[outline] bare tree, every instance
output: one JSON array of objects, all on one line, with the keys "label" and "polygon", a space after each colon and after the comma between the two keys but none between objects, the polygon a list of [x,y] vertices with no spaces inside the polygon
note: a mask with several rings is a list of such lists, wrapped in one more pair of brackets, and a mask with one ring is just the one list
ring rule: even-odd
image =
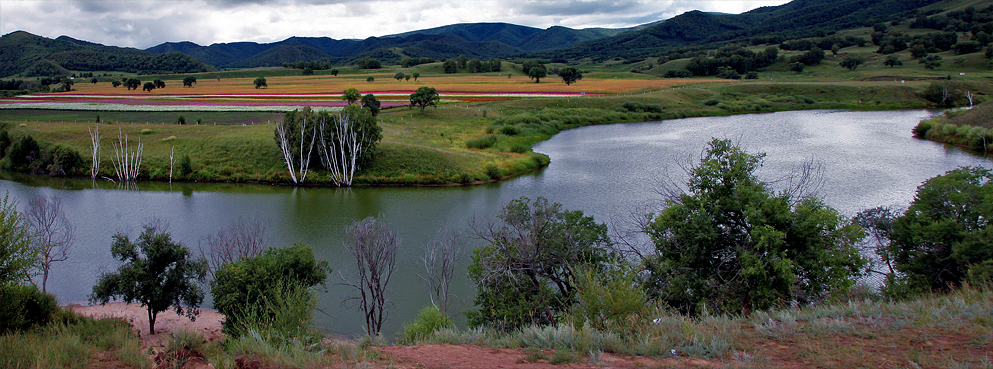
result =
[{"label": "bare tree", "polygon": [[356,281],[349,281],[342,275],[342,284],[355,288],[357,295],[347,299],[357,301],[359,307],[364,313],[367,333],[371,336],[378,336],[386,316],[386,309],[388,301],[386,297],[386,287],[396,266],[396,253],[401,240],[386,224],[382,219],[370,216],[347,227],[345,232],[349,241],[344,243],[344,247],[355,260],[357,268]]},{"label": "bare tree", "polygon": [[201,255],[208,260],[208,273],[213,280],[213,274],[221,265],[256,256],[262,254],[268,247],[270,225],[268,219],[258,216],[240,218],[230,225],[222,228],[215,233],[208,235],[201,240],[198,245]]},{"label": "bare tree", "polygon": [[119,130],[118,142],[114,143],[115,155],[115,159],[114,166],[117,177],[120,181],[133,181],[137,179],[140,169],[142,159],[143,147],[139,137],[136,148],[131,146],[128,140],[128,136]]},{"label": "bare tree", "polygon": [[170,164],[170,168],[169,181],[170,183],[172,182],[174,163],[175,165],[174,154],[174,146],[171,148],[169,162]]},{"label": "bare tree", "polygon": [[970,103],[970,107],[971,109],[974,105],[974,96],[975,96],[971,91],[967,91],[965,97],[966,95],[966,97]]},{"label": "bare tree", "polygon": [[449,290],[450,283],[455,273],[456,265],[465,253],[464,243],[459,235],[447,228],[442,228],[425,247],[425,253],[421,260],[425,270],[425,274],[420,276],[428,285],[430,291],[429,295],[433,306],[438,307],[442,313],[447,313],[448,299],[450,295]]},{"label": "bare tree", "polygon": [[39,196],[33,198],[29,201],[26,216],[30,224],[30,231],[34,236],[34,241],[39,253],[42,272],[42,292],[47,291],[47,283],[52,263],[67,260],[74,233],[74,229],[71,224],[66,218],[60,200],[56,197]]},{"label": "bare tree", "polygon": [[[281,150],[291,178],[295,184],[303,183],[309,170],[309,164],[316,137],[315,130],[312,129],[308,130],[308,118],[311,116],[305,111],[300,119],[296,120],[300,123],[299,131],[301,135],[298,148],[291,147],[290,137],[288,137],[288,129],[287,124],[294,124],[294,122],[287,123],[286,121],[277,122],[276,127],[276,131],[280,150]],[[298,151],[298,155],[299,161],[298,165],[294,166],[294,150]],[[307,145],[306,136],[309,130],[312,137]],[[297,170],[300,174],[299,180],[297,176]]]},{"label": "bare tree", "polygon": [[97,126],[91,131],[88,126],[88,131],[90,135],[91,139],[91,154],[92,158],[91,165],[91,179],[95,179],[98,174],[100,165],[100,142],[99,127]]},{"label": "bare tree", "polygon": [[[351,186],[357,166],[357,160],[361,155],[366,133],[353,127],[350,115],[346,114],[338,114],[329,122],[323,118],[319,124],[319,134],[320,138],[319,155],[324,166],[329,168],[332,179],[337,186]],[[329,143],[326,139],[329,130],[333,135]]]},{"label": "bare tree", "polygon": [[[853,222],[861,226],[868,236],[863,243],[862,251],[871,251],[877,255],[885,266],[886,270],[881,271],[876,268],[871,268],[871,272],[883,275],[891,274],[895,273],[892,263],[893,256],[889,253],[890,236],[893,230],[893,223],[896,221],[897,215],[892,209],[885,207],[877,207],[861,211],[853,218]],[[873,267],[877,263],[873,258]]]}]

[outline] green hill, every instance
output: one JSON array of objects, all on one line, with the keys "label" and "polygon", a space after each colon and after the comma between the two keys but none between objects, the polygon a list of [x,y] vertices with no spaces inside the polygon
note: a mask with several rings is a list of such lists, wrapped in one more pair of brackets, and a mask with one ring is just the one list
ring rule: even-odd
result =
[{"label": "green hill", "polygon": [[67,70],[143,72],[148,73],[187,73],[211,71],[212,67],[193,57],[177,52],[158,54],[136,49],[100,45],[63,36],[56,39],[50,39],[21,31],[17,31],[0,37],[0,78],[21,74],[28,76],[45,76],[64,75]]}]

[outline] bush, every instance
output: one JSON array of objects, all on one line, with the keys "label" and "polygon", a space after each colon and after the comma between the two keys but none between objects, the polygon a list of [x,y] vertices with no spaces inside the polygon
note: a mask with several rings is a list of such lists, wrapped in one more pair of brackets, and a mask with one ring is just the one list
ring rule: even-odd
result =
[{"label": "bush", "polygon": [[222,325],[225,333],[236,337],[246,333],[251,329],[275,330],[288,334],[297,334],[309,330],[310,316],[316,297],[310,287],[324,284],[326,273],[330,271],[326,261],[315,261],[312,248],[298,244],[287,248],[271,248],[258,256],[223,265],[216,271],[211,290],[216,310],[227,317]]},{"label": "bush", "polygon": [[467,148],[485,149],[493,146],[497,141],[497,137],[493,135],[487,135],[480,138],[467,140],[465,143]]},{"label": "bush", "polygon": [[692,77],[692,73],[689,71],[684,69],[682,70],[670,70],[666,72],[663,76],[665,78],[688,78]]},{"label": "bush", "polygon": [[484,170],[487,176],[492,179],[496,179],[500,177],[501,173],[499,167],[495,164],[487,164],[484,168]]},{"label": "bush", "polygon": [[888,253],[892,255],[894,267],[900,272],[900,276],[892,278],[888,283],[913,292],[925,292],[935,290],[947,290],[958,287],[966,280],[978,285],[988,283],[993,275],[993,250],[988,246],[993,227],[986,221],[993,216],[988,200],[993,194],[993,172],[984,168],[966,167],[954,170],[928,180],[918,188],[915,199],[905,213],[894,222]]},{"label": "bush", "polygon": [[413,344],[420,340],[430,336],[431,334],[440,329],[454,327],[454,321],[434,306],[423,308],[413,322],[404,326],[402,331],[399,333],[400,337],[400,342],[404,344]]},{"label": "bush", "polygon": [[0,308],[0,334],[17,331],[23,331],[36,326],[43,326],[48,324],[59,310],[55,295],[44,293],[34,286],[9,284],[0,286]]},{"label": "bush", "polygon": [[647,104],[639,102],[633,101],[629,101],[622,104],[621,108],[627,111],[634,112],[660,113],[664,113],[664,109],[661,105],[655,104]]}]

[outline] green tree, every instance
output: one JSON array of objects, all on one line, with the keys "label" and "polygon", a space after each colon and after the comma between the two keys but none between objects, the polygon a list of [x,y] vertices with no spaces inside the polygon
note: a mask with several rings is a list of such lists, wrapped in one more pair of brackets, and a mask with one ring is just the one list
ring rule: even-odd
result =
[{"label": "green tree", "polygon": [[939,55],[929,55],[918,59],[919,64],[923,64],[926,69],[933,70],[941,67],[942,63],[941,64],[942,57]]},{"label": "green tree", "polygon": [[375,78],[376,77],[370,76],[366,78],[366,82],[370,83],[374,82]]},{"label": "green tree", "polygon": [[302,72],[302,75],[307,76],[312,75],[314,74],[314,70],[312,68],[308,67],[306,68],[304,68]]},{"label": "green tree", "polygon": [[[316,262],[312,248],[300,244],[285,248],[271,248],[260,255],[221,265],[215,274],[215,278],[211,283],[211,290],[214,300],[214,307],[227,318],[223,323],[223,329],[226,334],[236,337],[243,335],[251,328],[261,328],[254,325],[272,322],[280,316],[281,311],[273,311],[269,305],[297,294],[303,294],[305,301],[288,302],[275,307],[295,309],[312,308],[317,296],[311,288],[319,285],[324,286],[327,275],[331,270],[326,261]],[[310,320],[310,309],[292,315],[305,319],[282,322],[282,327],[265,327],[298,333],[305,329]]]},{"label": "green tree", "polygon": [[669,195],[660,211],[653,215],[645,231],[655,244],[656,252],[645,259],[647,290],[661,301],[686,313],[700,313],[704,311],[740,313],[797,303],[809,303],[828,293],[844,291],[854,283],[854,277],[861,275],[866,265],[856,246],[863,236],[862,230],[817,198],[802,194],[803,184],[777,193],[754,175],[764,156],[748,154],[727,140],[713,139],[700,163],[691,170],[686,193]]},{"label": "green tree", "polygon": [[16,200],[10,198],[10,194],[7,191],[0,201],[0,288],[9,284],[16,284],[30,281],[32,270],[39,265],[40,261],[38,251],[32,244],[32,236],[29,230],[30,226],[24,215],[18,212]]},{"label": "green tree", "polygon": [[466,68],[467,60],[466,56],[461,54],[456,58],[456,59],[459,68]]},{"label": "green tree", "polygon": [[112,87],[116,88],[117,87],[121,86],[123,84],[119,81],[115,80],[110,83],[112,83]]},{"label": "green tree", "polygon": [[90,84],[94,84],[98,83],[98,79],[96,77],[92,77],[94,78],[91,78],[90,82],[92,83]]},{"label": "green tree", "polygon": [[898,56],[894,55],[889,55],[883,64],[886,66],[890,66],[891,68],[897,66],[902,66],[903,62],[900,60]]},{"label": "green tree", "polygon": [[467,314],[472,325],[488,325],[507,330],[530,324],[555,324],[563,318],[563,314],[576,303],[577,273],[580,268],[589,268],[599,272],[610,259],[607,254],[611,244],[606,227],[580,211],[565,211],[561,205],[540,197],[534,201],[524,197],[511,201],[499,214],[500,224],[474,225],[476,235],[488,243],[474,251],[472,263],[469,268],[470,277],[477,285],[476,310]]},{"label": "green tree", "polygon": [[413,77],[416,83],[417,80],[420,76],[421,75],[417,72],[413,72],[415,73],[412,73],[412,77]]},{"label": "green tree", "polygon": [[400,82],[404,79],[404,73],[402,72],[397,72],[394,76],[393,78]]},{"label": "green tree", "polygon": [[528,72],[529,78],[535,80],[536,83],[540,83],[540,78],[544,78],[548,75],[544,66],[536,66],[530,68]]},{"label": "green tree", "polygon": [[331,69],[331,72],[330,72],[332,76],[337,76],[339,72],[339,70],[335,68],[336,69]]},{"label": "green tree", "polygon": [[361,100],[361,106],[369,111],[374,117],[377,116],[380,111],[381,103],[374,95],[370,93],[363,96]]},{"label": "green tree", "polygon": [[905,285],[910,291],[923,292],[934,290],[946,290],[957,287],[966,279],[979,283],[989,281],[993,276],[993,228],[990,222],[993,216],[993,173],[988,169],[976,167],[965,167],[950,171],[927,181],[918,188],[915,198],[906,212],[894,221],[889,250],[895,269],[901,273],[891,277],[890,284]]},{"label": "green tree", "polygon": [[804,64],[799,62],[792,62],[794,63],[790,63],[790,71],[797,73],[801,73],[804,69]]},{"label": "green tree", "polygon": [[437,105],[440,101],[440,96],[434,87],[419,87],[415,92],[410,95],[410,107],[416,106],[420,108],[422,114],[427,106],[433,106],[437,107]]},{"label": "green tree", "polygon": [[74,84],[74,80],[67,77],[63,77],[60,83],[62,91],[71,91]]},{"label": "green tree", "polygon": [[265,88],[267,88],[267,82],[265,78],[266,77],[260,76],[253,81],[253,83],[256,89]]},{"label": "green tree", "polygon": [[842,60],[839,64],[840,66],[848,69],[852,71],[856,70],[857,67],[865,63],[865,59],[861,57],[857,57],[849,56]]},{"label": "green tree", "polygon": [[915,59],[920,59],[926,57],[928,54],[927,48],[921,44],[916,44],[910,47],[911,57]]},{"label": "green tree", "polygon": [[467,62],[466,67],[469,71],[471,73],[479,73],[484,71],[482,62],[478,59],[472,59]]},{"label": "green tree", "polygon": [[196,82],[197,82],[196,77],[192,76],[185,76],[183,80],[183,86],[186,87],[191,87],[191,89]]},{"label": "green tree", "polygon": [[453,59],[448,59],[443,62],[443,68],[444,72],[448,74],[452,74],[457,73],[458,65],[457,61]]},{"label": "green tree", "polygon": [[355,88],[349,88],[343,91],[342,100],[347,101],[350,105],[355,103],[361,97],[361,93]]},{"label": "green tree", "polygon": [[160,79],[155,79],[153,82],[156,88],[165,88],[165,86],[166,86],[164,81]]},{"label": "green tree", "polygon": [[582,72],[574,67],[567,67],[559,70],[558,74],[567,85],[570,85],[583,78]]},{"label": "green tree", "polygon": [[145,82],[143,85],[142,90],[150,92],[156,88],[154,82]]},{"label": "green tree", "polygon": [[129,90],[136,90],[140,87],[141,87],[142,83],[139,79],[135,78],[130,78],[126,80],[125,80],[124,84],[128,91]]},{"label": "green tree", "polygon": [[147,309],[150,333],[155,335],[155,322],[158,314],[172,307],[180,315],[184,315],[194,320],[199,313],[198,307],[202,303],[204,295],[199,285],[204,281],[207,269],[206,259],[194,258],[187,248],[176,242],[158,225],[146,224],[142,233],[133,243],[127,234],[119,233],[113,236],[114,241],[111,247],[112,256],[123,263],[116,272],[101,274],[89,298],[90,302],[105,304],[113,298],[119,298],[128,303],[138,302]]}]

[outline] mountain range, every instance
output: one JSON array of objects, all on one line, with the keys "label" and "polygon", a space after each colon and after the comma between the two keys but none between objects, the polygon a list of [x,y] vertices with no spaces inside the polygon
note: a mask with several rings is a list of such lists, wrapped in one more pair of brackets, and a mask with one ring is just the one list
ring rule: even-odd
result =
[{"label": "mountain range", "polygon": [[598,28],[574,29],[558,26],[543,29],[506,23],[464,23],[358,40],[350,39],[339,40],[326,37],[292,37],[273,43],[238,42],[202,46],[188,41],[163,43],[144,50],[106,46],[62,36],[54,40],[19,31],[0,37],[0,77],[23,73],[42,75],[53,70],[106,70],[196,72],[216,68],[238,68],[276,66],[302,61],[326,60],[336,64],[344,64],[360,58],[376,58],[390,63],[406,57],[427,57],[439,60],[464,55],[469,58],[557,58],[572,59],[641,58],[659,55],[667,50],[688,46],[715,47],[728,42],[749,42],[755,39],[785,40],[815,36],[897,18],[913,18],[922,7],[934,4],[940,0],[795,0],[783,5],[758,8],[741,14],[728,14],[691,11],[672,18],[629,28],[615,29]]}]

